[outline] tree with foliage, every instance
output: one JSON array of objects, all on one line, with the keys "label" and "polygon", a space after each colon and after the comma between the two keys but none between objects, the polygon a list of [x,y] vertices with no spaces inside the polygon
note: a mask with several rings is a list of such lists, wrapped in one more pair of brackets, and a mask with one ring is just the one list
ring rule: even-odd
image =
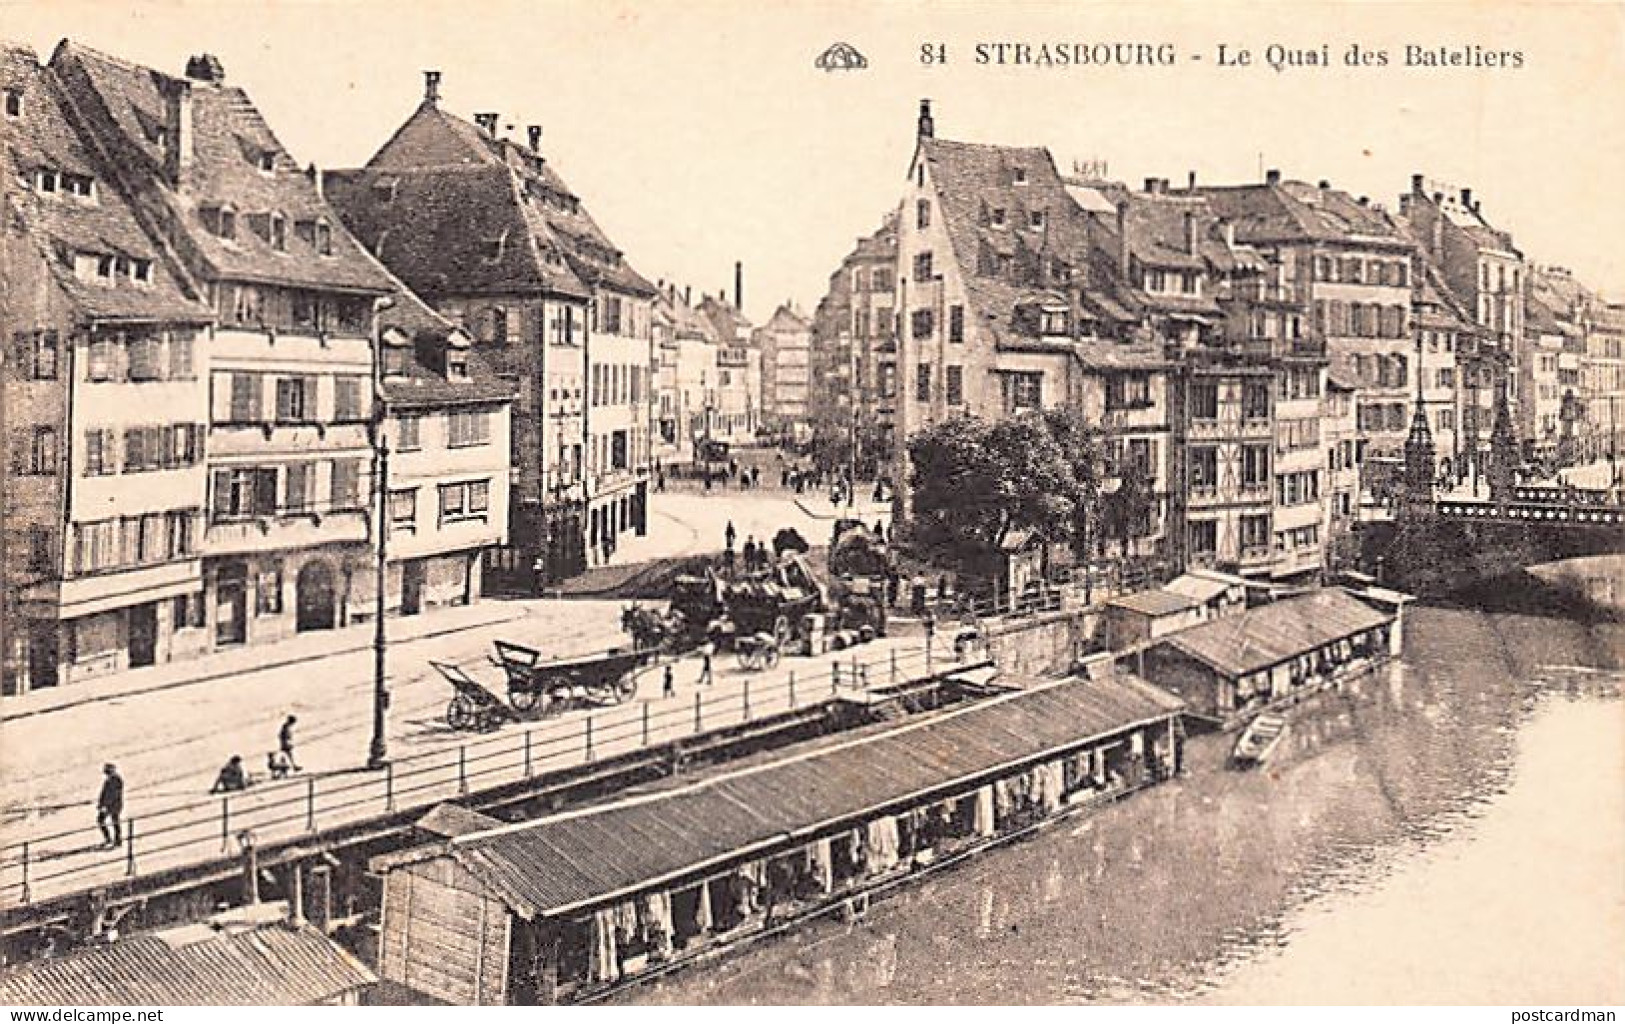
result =
[{"label": "tree with foliage", "polygon": [[1068,457],[1041,417],[1024,417],[992,422],[961,415],[941,422],[914,435],[909,441],[916,542],[923,548],[947,556],[967,568],[987,566],[1013,529],[1027,529],[1050,541],[1070,541],[1075,517],[1076,484]]}]

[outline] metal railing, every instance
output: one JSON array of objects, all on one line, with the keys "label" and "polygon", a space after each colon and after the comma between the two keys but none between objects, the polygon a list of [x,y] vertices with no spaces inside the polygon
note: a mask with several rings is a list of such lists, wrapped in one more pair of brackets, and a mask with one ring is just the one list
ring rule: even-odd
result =
[{"label": "metal railing", "polygon": [[792,671],[771,680],[745,677],[740,688],[697,687],[692,698],[650,700],[608,707],[474,738],[390,762],[382,772],[361,770],[287,778],[216,797],[203,797],[126,818],[118,847],[105,847],[98,826],[90,825],[0,845],[0,907],[12,908],[157,872],[185,868],[235,855],[244,838],[263,846],[297,839],[326,829],[430,807],[439,802],[528,780],[537,776],[840,699],[844,693],[863,693],[925,679],[958,664],[947,642],[927,643],[916,649],[892,650],[864,661],[861,650],[817,665],[814,674]]}]

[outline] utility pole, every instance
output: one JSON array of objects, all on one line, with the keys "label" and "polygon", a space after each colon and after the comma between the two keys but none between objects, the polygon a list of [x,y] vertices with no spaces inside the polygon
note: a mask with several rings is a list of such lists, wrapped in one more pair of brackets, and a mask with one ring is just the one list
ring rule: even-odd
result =
[{"label": "utility pole", "polygon": [[384,364],[382,349],[381,313],[394,305],[394,300],[388,296],[375,299],[371,323],[372,407],[370,438],[373,449],[373,468],[376,546],[375,589],[373,727],[366,768],[373,770],[383,769],[388,763],[386,724],[389,695],[386,682],[386,650],[387,642],[385,621],[387,570],[387,536],[389,528],[388,461],[387,441],[384,436],[385,406],[383,391]]}]

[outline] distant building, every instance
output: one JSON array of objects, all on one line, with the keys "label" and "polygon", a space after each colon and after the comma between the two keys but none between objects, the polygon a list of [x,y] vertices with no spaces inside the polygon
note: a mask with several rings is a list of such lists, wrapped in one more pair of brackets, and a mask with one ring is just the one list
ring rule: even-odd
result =
[{"label": "distant building", "polygon": [[767,322],[753,332],[751,346],[760,353],[762,409],[764,417],[770,422],[789,427],[807,424],[811,360],[812,323],[788,302],[779,306]]},{"label": "distant building", "polygon": [[511,377],[517,389],[513,454],[517,470],[508,549],[491,554],[489,568],[500,585],[525,588],[576,572],[605,556],[623,531],[644,531],[654,432],[651,411],[656,360],[653,345],[655,288],[628,264],[541,152],[541,128],[531,125],[524,146],[498,135],[496,114],[478,114],[474,124],[452,115],[439,106],[439,72],[428,72],[422,103],[362,169],[328,174],[328,191],[350,226],[377,257],[441,313],[464,326],[495,372]]},{"label": "distant building", "polygon": [[1413,175],[1410,191],[1401,197],[1401,214],[1427,259],[1438,269],[1439,279],[1478,330],[1464,337],[1467,346],[1456,351],[1465,393],[1460,428],[1475,481],[1487,473],[1496,397],[1503,392],[1514,415],[1523,398],[1514,361],[1525,339],[1527,268],[1509,233],[1490,225],[1472,191],[1430,182],[1421,174]]},{"label": "distant building", "polygon": [[814,311],[809,372],[816,385],[808,390],[808,418],[817,436],[848,439],[855,433],[859,459],[866,472],[875,466],[888,465],[896,456],[897,348],[895,298],[896,248],[896,216],[892,213],[874,234],[863,237],[830,277],[826,293]]}]

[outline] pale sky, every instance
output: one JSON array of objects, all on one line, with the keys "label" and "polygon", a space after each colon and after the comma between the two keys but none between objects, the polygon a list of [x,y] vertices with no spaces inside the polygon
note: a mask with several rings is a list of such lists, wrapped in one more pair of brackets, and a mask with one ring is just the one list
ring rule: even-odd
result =
[{"label": "pale sky", "polygon": [[[215,53],[299,161],[332,168],[362,164],[421,99],[423,68],[443,71],[442,104],[458,114],[495,109],[522,139],[526,123],[544,125],[544,151],[641,273],[713,292],[731,286],[733,260],[745,261],[746,311],[759,322],[787,297],[810,309],[853,240],[873,229],[901,196],[920,97],[933,98],[939,137],[1050,147],[1065,170],[1073,159],[1105,159],[1111,175],[1137,185],[1147,176],[1229,183],[1256,180],[1261,165],[1310,182],[1322,180],[1393,207],[1414,171],[1473,188],[1487,215],[1538,262],[1570,266],[1589,284],[1625,299],[1625,7],[1618,3],[1247,4],[1193,3],[749,3],[730,0],[367,2],[204,0],[139,3],[0,0],[0,36],[35,46],[43,60],[62,36],[177,75],[191,53]],[[1177,66],[1053,68],[975,66],[976,42],[1172,43]],[[1522,69],[1403,68],[1405,45],[1522,51]],[[1335,67],[1273,70],[1261,64],[1271,43],[1302,50],[1329,44]],[[824,73],[812,61],[835,40],[852,42],[870,61],[866,71]],[[1390,51],[1389,67],[1359,70],[1341,64],[1350,43]],[[1219,43],[1254,50],[1254,67],[1216,68]],[[945,43],[947,66],[921,66],[922,43]]]}]

